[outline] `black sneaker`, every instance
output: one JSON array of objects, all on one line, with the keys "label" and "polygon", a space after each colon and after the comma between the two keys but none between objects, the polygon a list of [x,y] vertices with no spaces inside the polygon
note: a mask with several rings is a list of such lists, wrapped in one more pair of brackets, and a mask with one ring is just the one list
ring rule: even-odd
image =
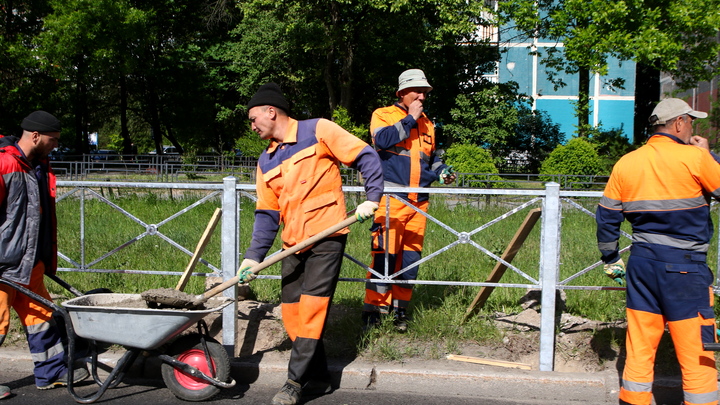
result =
[{"label": "black sneaker", "polygon": [[[58,387],[62,387],[67,386],[67,377],[68,373],[67,372],[62,376],[55,381],[43,386],[37,385],[37,389],[42,390],[47,390],[52,389]],[[81,382],[89,377],[89,373],[87,369],[83,367],[74,369],[73,377],[73,384]]]},{"label": "black sneaker", "polygon": [[406,313],[405,309],[399,308],[393,313],[394,317],[394,324],[395,328],[398,332],[403,333],[407,332],[408,328],[408,323],[409,319]]},{"label": "black sneaker", "polygon": [[284,385],[277,394],[273,397],[272,401],[272,405],[294,405],[298,403],[302,394],[302,389],[300,384],[290,379],[288,379]]}]

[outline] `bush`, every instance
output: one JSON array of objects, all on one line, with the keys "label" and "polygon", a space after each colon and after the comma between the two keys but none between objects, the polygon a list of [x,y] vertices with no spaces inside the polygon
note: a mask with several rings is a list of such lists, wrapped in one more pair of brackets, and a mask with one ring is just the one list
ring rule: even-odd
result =
[{"label": "bush", "polygon": [[488,151],[476,145],[464,144],[454,144],[449,148],[444,156],[445,163],[453,166],[454,170],[459,173],[458,184],[464,187],[500,188],[508,186],[500,182],[502,178],[496,175],[481,175],[482,173],[489,174],[499,173],[492,157]]},{"label": "bush", "polygon": [[[547,159],[543,161],[540,171],[540,181],[552,181],[556,178],[546,175],[568,175],[567,182],[590,182],[589,176],[606,175],[601,160],[594,145],[584,138],[573,138],[565,145],[560,145],[551,152]],[[578,184],[573,184],[572,188],[588,188],[588,185]]]}]

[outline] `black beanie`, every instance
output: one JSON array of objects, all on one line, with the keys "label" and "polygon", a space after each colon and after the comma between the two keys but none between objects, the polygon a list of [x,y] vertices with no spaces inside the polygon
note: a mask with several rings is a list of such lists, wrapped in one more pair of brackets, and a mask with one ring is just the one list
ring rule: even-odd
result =
[{"label": "black beanie", "polygon": [[39,132],[61,132],[61,123],[56,117],[44,111],[39,110],[30,114],[21,122],[21,129],[32,132],[36,131]]},{"label": "black beanie", "polygon": [[270,105],[282,109],[287,114],[289,114],[290,108],[289,104],[284,96],[280,87],[275,83],[271,82],[261,86],[249,101],[247,106],[248,110],[257,106]]}]

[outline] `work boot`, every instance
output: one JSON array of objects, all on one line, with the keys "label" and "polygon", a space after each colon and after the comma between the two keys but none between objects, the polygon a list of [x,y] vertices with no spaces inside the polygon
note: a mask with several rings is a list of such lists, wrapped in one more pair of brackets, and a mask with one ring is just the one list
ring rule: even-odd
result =
[{"label": "work boot", "polygon": [[403,333],[407,332],[408,328],[408,317],[404,308],[398,308],[393,312],[394,320],[394,324],[395,328],[398,332]]},{"label": "work boot", "polygon": [[302,390],[301,386],[298,382],[288,379],[284,385],[277,394],[273,397],[272,401],[272,405],[294,405],[298,403],[302,394]]},{"label": "work boot", "polygon": [[[37,385],[37,389],[42,390],[47,390],[52,389],[58,387],[62,387],[67,386],[68,383],[67,378],[68,374],[67,372],[62,376],[55,381],[43,386]],[[84,367],[74,369],[73,377],[73,384],[76,384],[88,378],[89,374],[88,370]]]},{"label": "work boot", "polygon": [[0,385],[0,400],[4,399],[10,396],[11,395],[11,391],[9,387]]}]

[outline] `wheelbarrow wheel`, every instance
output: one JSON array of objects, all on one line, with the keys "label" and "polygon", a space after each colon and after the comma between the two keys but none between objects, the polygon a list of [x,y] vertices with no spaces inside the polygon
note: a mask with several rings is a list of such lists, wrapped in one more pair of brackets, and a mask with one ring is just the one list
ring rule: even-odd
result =
[{"label": "wheelbarrow wheel", "polygon": [[[220,381],[227,382],[230,372],[230,361],[227,353],[223,346],[213,339],[206,338],[207,349],[210,356],[212,371],[208,366],[201,339],[200,334],[191,334],[182,337],[171,344],[167,354],[179,361],[191,365],[209,376],[213,376]],[[161,367],[162,376],[166,385],[177,398],[188,401],[203,401],[211,398],[219,392],[220,388],[198,378],[189,375],[164,362]]]}]

